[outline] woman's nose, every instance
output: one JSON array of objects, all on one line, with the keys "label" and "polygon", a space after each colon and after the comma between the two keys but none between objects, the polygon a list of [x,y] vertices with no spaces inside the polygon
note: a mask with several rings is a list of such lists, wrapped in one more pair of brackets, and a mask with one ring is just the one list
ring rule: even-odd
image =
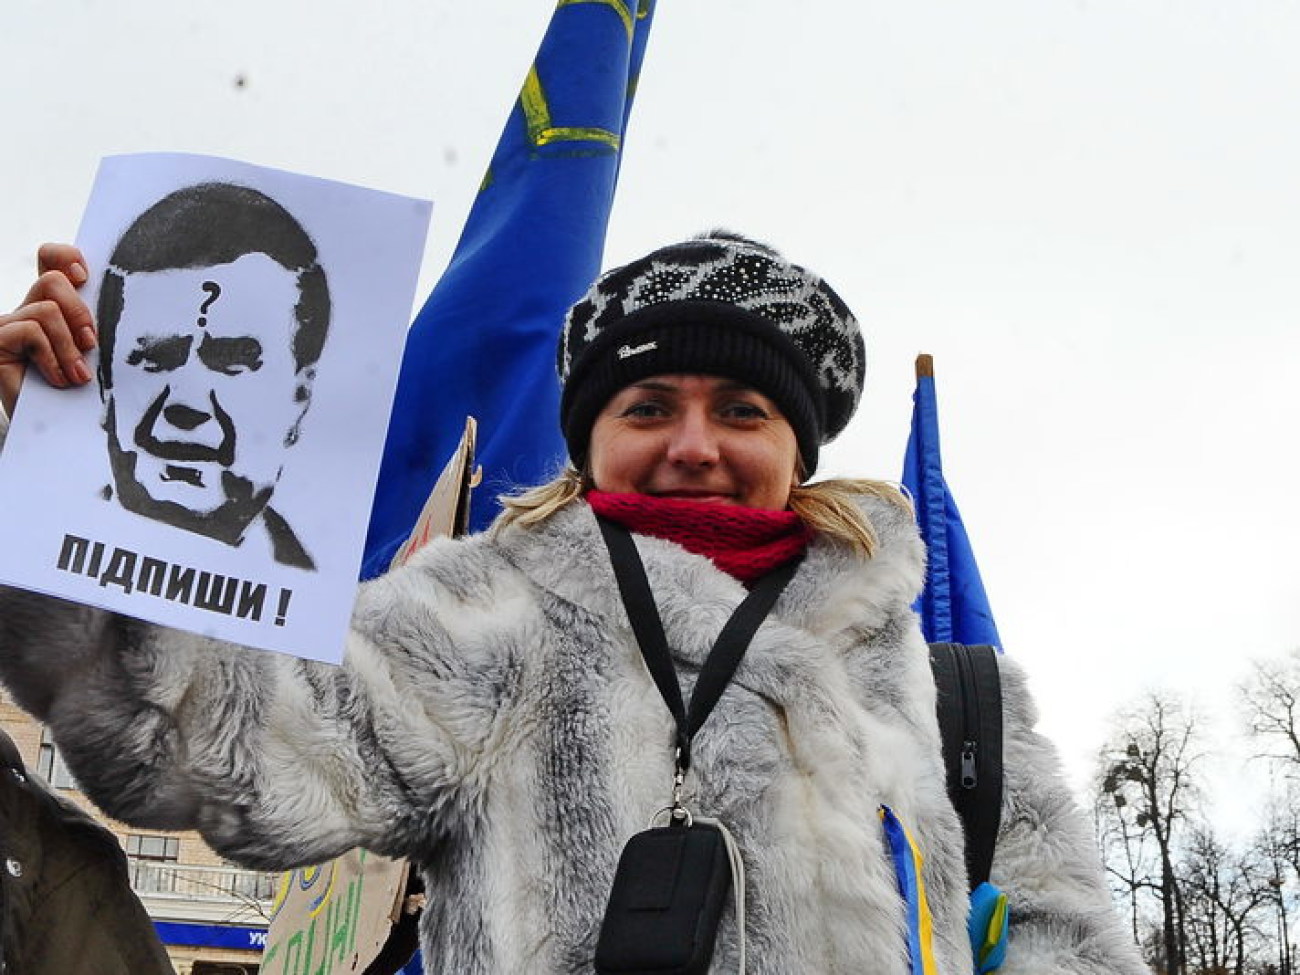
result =
[{"label": "woman's nose", "polygon": [[674,464],[696,467],[711,466],[717,463],[719,458],[719,446],[717,434],[707,416],[692,413],[682,415],[671,431],[667,457]]}]

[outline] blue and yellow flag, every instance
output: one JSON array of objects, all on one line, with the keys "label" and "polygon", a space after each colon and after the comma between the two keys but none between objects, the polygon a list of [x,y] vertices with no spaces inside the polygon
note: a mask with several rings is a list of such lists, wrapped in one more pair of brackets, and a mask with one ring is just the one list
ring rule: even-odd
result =
[{"label": "blue and yellow flag", "polygon": [[413,527],[438,474],[458,444],[468,414],[478,419],[477,458],[485,474],[471,511],[470,530],[482,529],[495,517],[499,491],[543,481],[556,473],[565,453],[559,430],[555,348],[565,312],[598,274],[627,121],[652,17],[653,0],[561,0],[508,120],[452,258],[409,331],[372,512],[363,567],[365,578],[382,573]]},{"label": "blue and yellow flag", "polygon": [[921,534],[927,548],[927,573],[925,587],[916,607],[921,617],[923,632],[928,642],[944,642],[1001,647],[1001,642],[966,530],[943,473],[938,424],[937,401],[931,356],[923,355],[917,358],[917,377],[912,424],[904,461],[903,482],[914,500]]}]

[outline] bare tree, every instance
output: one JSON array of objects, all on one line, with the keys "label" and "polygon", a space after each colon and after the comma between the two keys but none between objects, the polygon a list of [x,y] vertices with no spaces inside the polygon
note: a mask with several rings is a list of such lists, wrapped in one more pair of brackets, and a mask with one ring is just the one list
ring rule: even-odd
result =
[{"label": "bare tree", "polygon": [[1298,831],[1300,827],[1295,810],[1288,804],[1275,803],[1267,815],[1266,822],[1254,840],[1254,852],[1264,871],[1268,902],[1275,912],[1275,933],[1278,975],[1295,975],[1294,962],[1290,936],[1290,918],[1295,899],[1294,891],[1297,874],[1296,856]]},{"label": "bare tree", "polygon": [[1300,777],[1300,649],[1279,660],[1255,661],[1250,675],[1240,689],[1248,732],[1266,749],[1259,756],[1275,762],[1293,781]]},{"label": "bare tree", "polygon": [[1267,865],[1256,856],[1253,848],[1243,853],[1229,848],[1218,839],[1209,826],[1198,826],[1192,830],[1179,865],[1180,882],[1184,893],[1185,925],[1191,949],[1196,955],[1200,974],[1243,975],[1267,937],[1258,923],[1271,898]]},{"label": "bare tree", "polygon": [[1296,899],[1295,889],[1300,880],[1300,772],[1300,648],[1282,658],[1254,661],[1249,676],[1239,689],[1246,729],[1261,749],[1255,757],[1268,761],[1277,777],[1274,788],[1275,797],[1255,844],[1260,856],[1269,866],[1272,901],[1277,914],[1278,975],[1294,975],[1296,968],[1289,925]]},{"label": "bare tree", "polygon": [[1179,842],[1200,794],[1195,775],[1200,756],[1196,733],[1197,720],[1192,710],[1172,695],[1152,693],[1134,708],[1118,716],[1111,739],[1100,755],[1097,812],[1110,822],[1110,835],[1123,840],[1120,875],[1126,878],[1135,899],[1139,891],[1150,891],[1159,906],[1161,951],[1167,975],[1187,975],[1187,936],[1183,885],[1175,867]]},{"label": "bare tree", "polygon": [[1122,791],[1097,788],[1094,797],[1094,825],[1103,857],[1103,864],[1114,895],[1127,904],[1132,936],[1135,942],[1141,944],[1149,939],[1150,932],[1144,928],[1141,906],[1143,892],[1150,892],[1152,887],[1148,875],[1150,835],[1148,830],[1135,824],[1132,817],[1122,814],[1128,800]]}]

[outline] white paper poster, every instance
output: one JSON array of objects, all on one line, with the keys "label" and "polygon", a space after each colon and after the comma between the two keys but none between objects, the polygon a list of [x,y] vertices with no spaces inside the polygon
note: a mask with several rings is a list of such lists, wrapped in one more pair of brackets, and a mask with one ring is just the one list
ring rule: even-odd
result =
[{"label": "white paper poster", "polygon": [[375,483],[430,214],[428,202],[216,158],[166,154],[108,157],[100,167],[78,238],[91,276],[83,291],[99,330],[99,348],[86,357],[98,380],[78,389],[56,390],[29,369],[0,462],[0,510],[7,512],[0,581],[251,646],[332,662],[341,659]]}]

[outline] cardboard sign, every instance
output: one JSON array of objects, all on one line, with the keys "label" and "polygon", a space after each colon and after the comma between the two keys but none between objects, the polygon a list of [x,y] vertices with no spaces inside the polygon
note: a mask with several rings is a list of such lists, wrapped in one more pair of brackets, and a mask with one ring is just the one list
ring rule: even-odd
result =
[{"label": "cardboard sign", "polygon": [[400,913],[408,869],[407,864],[355,849],[327,864],[295,870],[282,875],[273,906],[272,920],[259,970],[270,975],[361,973],[379,953]]}]

